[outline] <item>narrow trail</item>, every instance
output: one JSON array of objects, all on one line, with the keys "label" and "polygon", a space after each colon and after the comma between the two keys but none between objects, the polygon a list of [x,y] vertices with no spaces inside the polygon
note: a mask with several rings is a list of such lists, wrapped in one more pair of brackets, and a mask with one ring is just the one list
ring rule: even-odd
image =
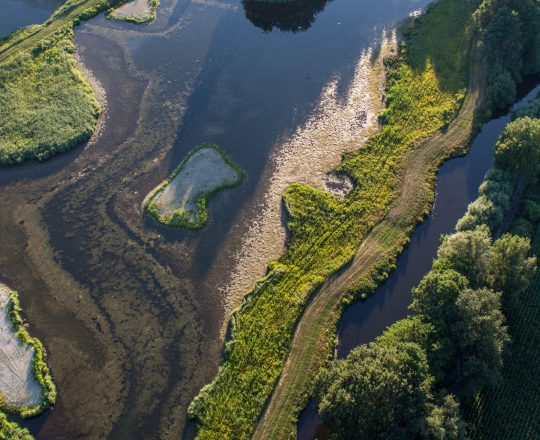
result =
[{"label": "narrow trail", "polygon": [[276,387],[255,431],[253,439],[277,439],[294,438],[296,433],[296,418],[299,406],[305,404],[303,396],[310,382],[326,358],[326,353],[321,353],[322,341],[330,326],[334,329],[339,319],[340,303],[352,284],[369,275],[374,268],[387,259],[394,258],[432,198],[433,178],[440,163],[458,148],[468,145],[473,134],[473,124],[474,114],[480,100],[483,87],[483,77],[480,58],[477,54],[474,59],[466,97],[458,115],[446,131],[437,133],[408,153],[404,161],[400,194],[386,216],[369,234],[359,248],[353,260],[348,266],[325,282],[323,286],[314,293],[298,323],[292,344],[291,351]]}]

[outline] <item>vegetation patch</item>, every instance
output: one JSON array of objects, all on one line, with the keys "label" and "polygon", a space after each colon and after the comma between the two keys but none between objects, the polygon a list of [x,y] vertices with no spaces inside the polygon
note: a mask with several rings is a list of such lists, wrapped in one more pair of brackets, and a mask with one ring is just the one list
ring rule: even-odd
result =
[{"label": "vegetation patch", "polygon": [[[502,370],[502,381],[496,388],[484,390],[477,395],[469,411],[470,437],[477,440],[502,438],[511,440],[540,438],[540,375],[538,369],[540,362],[540,281],[540,269],[536,273],[528,289],[522,293],[518,301],[505,310],[508,319],[509,331],[512,338],[512,344]],[[519,213],[512,226],[512,233],[532,239],[532,255],[540,258],[540,186],[537,181],[530,185],[520,205]],[[514,118],[531,117],[540,122],[540,97],[514,113]]]},{"label": "vegetation patch", "polygon": [[233,163],[224,150],[214,144],[204,144],[192,150],[167,180],[163,182],[146,197],[144,203],[145,210],[161,223],[167,226],[197,230],[202,228],[207,224],[209,216],[208,207],[208,200],[220,190],[233,187],[241,183],[244,174],[237,165]]},{"label": "vegetation patch", "polygon": [[[480,438],[536,438],[531,432],[538,429],[534,409],[522,408],[528,421],[526,430],[519,428],[521,435],[505,428],[507,418],[498,413],[502,419],[495,421],[484,416],[495,416],[498,406],[491,397],[495,387],[504,388],[503,366],[510,337],[505,316],[530,306],[522,303],[533,283],[538,259],[531,254],[530,238],[508,233],[493,242],[492,234],[500,229],[506,216],[513,213],[514,193],[518,195],[520,186],[516,182],[536,182],[540,176],[540,161],[526,162],[540,152],[540,120],[523,117],[507,125],[495,147],[495,168],[488,173],[480,189],[480,197],[469,206],[467,213],[458,223],[456,233],[443,237],[433,268],[413,291],[412,315],[390,326],[374,343],[358,347],[345,360],[332,362],[330,367],[320,374],[316,388],[319,401],[319,412],[335,438],[352,438],[351,431],[367,438],[464,438],[466,434],[462,408],[468,409],[471,401],[476,401],[476,419],[469,430]],[[395,375],[394,363],[403,356],[404,348],[411,343],[423,355],[405,364],[411,371],[404,375]],[[538,348],[527,341],[522,348],[527,355],[513,371],[522,378],[523,367],[536,371],[538,365],[530,358],[539,357]],[[537,207],[538,194],[523,202],[523,214],[537,224],[540,220],[540,211]],[[424,378],[425,389],[417,391],[416,374]],[[367,351],[373,354],[368,357],[360,355]],[[502,397],[511,396],[507,388]],[[536,395],[528,403],[538,402]],[[395,424],[401,417],[407,421]],[[508,405],[510,401],[503,399],[501,403]],[[491,433],[484,437],[481,430]],[[392,413],[392,421],[386,418]]]},{"label": "vegetation patch", "polygon": [[113,20],[131,22],[137,24],[143,24],[155,20],[158,7],[159,7],[159,0],[133,0],[115,9],[111,9],[107,14],[107,18]]},{"label": "vegetation patch", "polygon": [[11,57],[0,65],[0,164],[7,165],[20,163],[27,159],[45,160],[55,154],[68,150],[89,139],[95,128],[100,112],[100,106],[94,97],[92,89],[79,69],[73,56],[75,51],[72,28],[66,27],[49,40],[43,41],[31,52],[22,51]]},{"label": "vegetation patch", "polygon": [[[403,161],[407,154],[432,135],[446,128],[462,104],[468,77],[467,63],[471,40],[473,4],[468,1],[441,0],[431,8],[411,35],[400,56],[388,59],[388,107],[381,117],[384,124],[381,131],[355,152],[346,155],[338,171],[348,173],[357,184],[347,197],[343,199],[303,184],[293,184],[283,196],[289,218],[288,225],[291,233],[288,250],[280,260],[269,265],[269,273],[245,298],[243,305],[233,316],[231,338],[226,345],[225,360],[215,380],[204,388],[189,408],[190,414],[199,420],[198,438],[248,438],[281,372],[290,349],[296,323],[310,296],[327,278],[351,260],[368,233],[383,217],[399,193],[400,176],[403,172]],[[447,37],[435,39],[431,45],[434,23],[443,23],[437,32]],[[446,53],[451,62],[441,63],[435,54]]]},{"label": "vegetation patch", "polygon": [[30,336],[26,329],[25,324],[21,316],[21,307],[16,293],[10,290],[6,286],[0,285],[0,309],[3,315],[0,320],[0,336],[2,349],[0,353],[0,409],[7,412],[18,414],[24,417],[33,417],[55,403],[57,392],[48,368],[44,360],[44,354],[42,345],[39,340]]}]

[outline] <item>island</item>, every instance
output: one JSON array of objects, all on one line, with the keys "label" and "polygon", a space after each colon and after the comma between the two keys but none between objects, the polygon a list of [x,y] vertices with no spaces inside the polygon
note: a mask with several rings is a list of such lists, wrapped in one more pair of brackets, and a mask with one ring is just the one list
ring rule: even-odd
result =
[{"label": "island", "polygon": [[148,195],[143,203],[145,211],[151,215],[162,224],[173,227],[195,230],[202,229],[208,222],[209,215],[208,208],[208,202],[210,198],[222,189],[231,188],[241,183],[243,176],[242,170],[233,162],[222,148],[213,144],[203,144],[190,151],[187,156],[167,180],[163,182]]},{"label": "island", "polygon": [[46,408],[53,405],[56,399],[56,389],[44,358],[43,347],[39,340],[30,336],[25,327],[25,323],[20,314],[21,309],[17,294],[1,283],[0,285],[0,411],[17,414],[24,418],[32,417],[40,413]]}]

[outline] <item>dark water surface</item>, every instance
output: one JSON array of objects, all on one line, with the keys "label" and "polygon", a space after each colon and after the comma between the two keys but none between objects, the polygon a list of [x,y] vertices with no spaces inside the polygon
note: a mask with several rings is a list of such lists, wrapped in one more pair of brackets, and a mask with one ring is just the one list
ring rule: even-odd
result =
[{"label": "dark water surface", "polygon": [[[492,120],[485,124],[474,140],[467,156],[450,160],[443,165],[438,173],[436,198],[432,214],[420,225],[416,228],[411,237],[410,243],[399,259],[396,268],[386,282],[371,296],[366,301],[356,303],[346,310],[340,322],[338,330],[337,359],[346,357],[353,348],[372,341],[383,333],[385,328],[408,315],[408,308],[412,301],[411,291],[430,270],[438,249],[441,235],[453,232],[457,222],[464,214],[469,203],[477,198],[478,190],[486,172],[493,166],[493,148],[501,132],[510,120],[510,113]],[[312,399],[299,418],[298,429],[298,440],[308,440],[326,438],[324,427],[316,412],[315,401]],[[534,87],[514,108],[521,106],[537,96],[540,87]]]},{"label": "dark water surface", "polygon": [[[32,332],[44,342],[59,393],[58,404],[51,412],[27,424],[38,439],[128,439],[181,438],[186,422],[186,407],[201,387],[213,378],[221,358],[222,344],[219,333],[225,314],[219,287],[229,278],[234,250],[222,245],[243,234],[250,208],[258,203],[255,191],[273,149],[310,116],[327,82],[339,77],[339,92],[345,97],[361,53],[379,43],[383,31],[430,0],[344,0],[303,2],[300,9],[267,10],[252,1],[162,0],[156,22],[142,26],[110,22],[99,16],[76,28],[76,44],[83,62],[101,84],[108,99],[101,135],[86,145],[41,164],[32,163],[0,170],[0,228],[3,238],[0,260],[0,279],[18,291]],[[246,172],[246,182],[239,188],[219,194],[211,203],[210,225],[199,234],[162,229],[141,213],[141,202],[148,191],[169,175],[189,149],[202,142],[218,142]],[[0,0],[0,34],[6,35],[16,27],[44,20],[57,4],[53,2]],[[191,426],[184,438],[194,435]]]},{"label": "dark water surface", "polygon": [[34,24],[39,24],[49,18],[53,11],[63,3],[62,0],[0,0],[0,38],[2,38],[19,28]]}]

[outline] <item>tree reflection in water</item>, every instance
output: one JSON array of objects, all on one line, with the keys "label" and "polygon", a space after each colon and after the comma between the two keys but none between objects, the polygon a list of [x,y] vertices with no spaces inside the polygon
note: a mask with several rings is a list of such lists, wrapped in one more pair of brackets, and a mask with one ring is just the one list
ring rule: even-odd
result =
[{"label": "tree reflection in water", "polygon": [[330,0],[284,0],[280,1],[264,0],[243,0],[243,4],[246,17],[256,26],[267,32],[269,32],[276,28],[282,31],[298,32],[308,30],[314,22],[317,14],[322,11]]}]

